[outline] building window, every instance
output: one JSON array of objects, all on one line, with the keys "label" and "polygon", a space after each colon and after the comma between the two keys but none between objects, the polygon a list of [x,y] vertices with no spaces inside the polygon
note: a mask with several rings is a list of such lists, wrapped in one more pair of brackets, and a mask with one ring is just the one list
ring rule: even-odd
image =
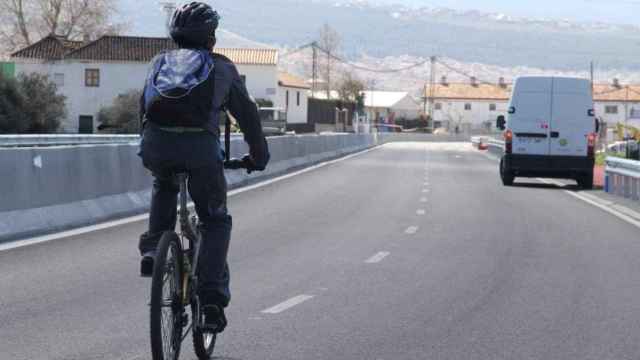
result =
[{"label": "building window", "polygon": [[100,70],[98,69],[85,69],[85,86],[88,87],[99,87],[100,85]]},{"label": "building window", "polygon": [[434,107],[436,111],[437,110],[442,110],[442,103],[435,103]]},{"label": "building window", "polygon": [[470,103],[465,103],[464,107],[466,111],[471,111],[472,109],[472,104]]},{"label": "building window", "polygon": [[609,106],[605,106],[605,113],[608,114],[618,114],[618,106],[612,105],[607,105]]},{"label": "building window", "polygon": [[297,101],[297,106],[300,106],[300,93],[298,90],[297,94],[297,98],[296,103]]},{"label": "building window", "polygon": [[495,104],[490,104],[489,107],[489,111],[493,111],[492,112],[497,110],[497,105]]},{"label": "building window", "polygon": [[54,81],[55,85],[59,88],[64,86],[64,74],[62,73],[55,73],[54,76]]},{"label": "building window", "polygon": [[246,75],[240,75],[240,78],[244,86],[245,85],[246,87]]},{"label": "building window", "polygon": [[287,109],[289,106],[289,92],[287,89],[286,94],[286,99],[285,101]]}]

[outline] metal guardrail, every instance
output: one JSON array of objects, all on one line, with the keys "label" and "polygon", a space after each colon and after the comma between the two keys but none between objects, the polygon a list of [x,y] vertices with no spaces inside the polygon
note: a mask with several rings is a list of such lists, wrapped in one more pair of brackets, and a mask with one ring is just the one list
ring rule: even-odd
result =
[{"label": "metal guardrail", "polygon": [[141,136],[137,135],[81,135],[59,134],[53,135],[0,135],[0,147],[32,147],[55,146],[82,145],[119,144],[138,142]]},{"label": "metal guardrail", "polygon": [[635,200],[640,200],[640,161],[630,160],[612,157],[607,157],[606,161],[605,178],[605,192]]},{"label": "metal guardrail", "polygon": [[[122,144],[137,143],[141,140],[139,135],[85,135],[63,134],[52,134],[50,135],[0,135],[0,148],[31,147],[69,146],[82,145],[93,145]],[[242,134],[232,134],[232,138],[241,138]]]}]

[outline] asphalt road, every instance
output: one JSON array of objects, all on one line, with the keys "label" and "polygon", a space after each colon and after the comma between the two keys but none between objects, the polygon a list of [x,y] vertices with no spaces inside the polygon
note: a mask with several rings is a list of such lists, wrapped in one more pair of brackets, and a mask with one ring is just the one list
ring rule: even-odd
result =
[{"label": "asphalt road", "polygon": [[[496,163],[465,144],[391,144],[365,154],[232,197],[229,201],[235,223],[231,251],[233,303],[228,310],[229,328],[220,338],[216,354],[222,359],[368,359],[375,360],[398,359],[636,359],[640,357],[640,239],[637,228],[555,187],[534,182],[511,188],[501,187]],[[146,226],[140,222],[0,253],[0,359],[127,359],[150,359],[148,332],[148,280],[138,278],[137,236]],[[182,359],[195,359],[189,342],[185,342]]]}]

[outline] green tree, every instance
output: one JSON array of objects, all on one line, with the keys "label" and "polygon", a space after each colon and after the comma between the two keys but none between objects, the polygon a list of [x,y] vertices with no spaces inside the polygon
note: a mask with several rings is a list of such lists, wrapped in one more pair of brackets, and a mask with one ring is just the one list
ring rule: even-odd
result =
[{"label": "green tree", "polygon": [[101,132],[111,133],[132,134],[140,133],[140,123],[139,116],[140,98],[143,93],[139,90],[132,90],[124,94],[119,95],[114,101],[112,105],[101,109],[98,115],[98,120],[100,124],[99,128]]},{"label": "green tree", "polygon": [[62,120],[67,117],[66,104],[66,97],[57,93],[57,86],[49,80],[48,76],[33,73],[28,75],[22,74],[18,75],[18,82],[22,93],[25,98],[24,105],[22,111],[28,123],[27,133],[51,133],[56,132],[59,128]]},{"label": "green tree", "polygon": [[26,131],[27,126],[26,122],[21,121],[22,117],[20,111],[24,106],[23,104],[24,98],[21,93],[17,82],[14,78],[10,78],[0,75],[0,133],[17,133]]},{"label": "green tree", "polygon": [[0,133],[17,134],[32,134],[57,132],[61,122],[67,115],[65,103],[66,97],[57,93],[57,86],[49,80],[47,76],[33,73],[28,75],[22,74],[15,78],[0,76]]}]

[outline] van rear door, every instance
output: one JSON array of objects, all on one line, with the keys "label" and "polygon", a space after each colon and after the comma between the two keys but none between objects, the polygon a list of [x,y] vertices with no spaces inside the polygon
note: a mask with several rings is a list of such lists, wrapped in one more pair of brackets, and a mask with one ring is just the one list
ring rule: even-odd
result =
[{"label": "van rear door", "polygon": [[588,148],[588,135],[595,131],[595,120],[593,112],[593,102],[590,82],[585,79],[561,78],[553,78],[552,118],[550,129],[550,156],[587,156]]},{"label": "van rear door", "polygon": [[513,133],[513,154],[530,155],[548,155],[549,151],[549,126],[551,115],[552,78],[548,77],[521,77],[516,80],[509,110],[508,127]]}]

